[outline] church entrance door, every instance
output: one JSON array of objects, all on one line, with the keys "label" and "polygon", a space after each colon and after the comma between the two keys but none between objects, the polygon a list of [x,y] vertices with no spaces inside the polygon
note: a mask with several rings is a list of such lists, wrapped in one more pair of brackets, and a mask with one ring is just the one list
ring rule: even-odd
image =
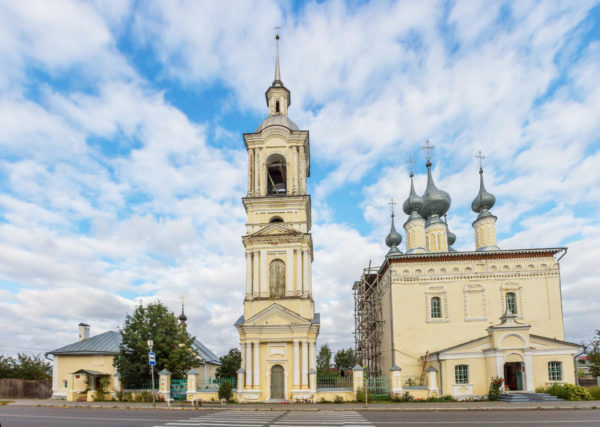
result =
[{"label": "church entrance door", "polygon": [[273,399],[284,399],[284,368],[280,365],[274,365],[271,370],[270,398]]},{"label": "church entrance door", "polygon": [[505,383],[511,391],[518,391],[523,390],[522,371],[522,362],[512,362],[504,364],[504,375]]}]

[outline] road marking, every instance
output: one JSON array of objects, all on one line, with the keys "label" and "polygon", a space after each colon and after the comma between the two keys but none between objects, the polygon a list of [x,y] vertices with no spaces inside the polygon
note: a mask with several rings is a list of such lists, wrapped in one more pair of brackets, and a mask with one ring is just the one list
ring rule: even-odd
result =
[{"label": "road marking", "polygon": [[437,420],[425,421],[371,421],[377,425],[382,424],[405,425],[412,425],[429,424],[444,425],[448,424],[452,425],[477,424],[475,425],[486,424],[515,424],[519,425],[538,424],[563,424],[586,423],[600,423],[600,419],[596,420],[516,420],[508,421],[504,420],[500,421],[491,421],[487,420],[483,421],[441,421]]},{"label": "road marking", "polygon": [[4,417],[27,418],[59,419],[93,420],[108,421],[130,421],[167,422],[173,421],[174,422],[179,421],[174,419],[172,420],[166,419],[162,420],[158,420],[155,418],[122,418],[100,417],[96,417],[68,416],[62,416],[40,415],[18,414],[11,414],[0,412],[0,416]]}]

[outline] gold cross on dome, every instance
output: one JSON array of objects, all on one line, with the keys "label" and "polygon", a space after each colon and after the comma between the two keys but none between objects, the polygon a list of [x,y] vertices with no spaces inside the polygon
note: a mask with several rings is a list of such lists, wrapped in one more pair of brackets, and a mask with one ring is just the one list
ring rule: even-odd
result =
[{"label": "gold cross on dome", "polygon": [[410,173],[411,177],[413,174],[413,166],[415,162],[414,161],[411,154],[409,157],[406,163],[409,165]]},{"label": "gold cross on dome", "polygon": [[276,31],[276,38],[278,41],[279,37],[279,31],[281,28],[281,26],[275,26],[274,28]]},{"label": "gold cross on dome", "polygon": [[431,152],[435,147],[435,146],[431,144],[429,140],[427,140],[425,144],[422,148],[426,153],[426,160],[429,161],[431,160]]},{"label": "gold cross on dome", "polygon": [[392,198],[388,204],[391,206],[392,216],[393,218],[394,214],[394,208],[397,203],[395,202],[393,198]]}]

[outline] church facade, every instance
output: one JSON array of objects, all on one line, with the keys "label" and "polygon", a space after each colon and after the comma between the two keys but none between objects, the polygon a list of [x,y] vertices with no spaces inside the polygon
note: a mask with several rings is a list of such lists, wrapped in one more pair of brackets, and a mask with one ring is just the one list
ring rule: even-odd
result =
[{"label": "church facade", "polygon": [[574,383],[574,355],[578,353],[578,345],[564,341],[559,260],[566,252],[566,248],[549,248],[504,250],[497,247],[495,227],[496,217],[490,212],[496,200],[485,188],[480,167],[480,190],[472,204],[472,209],[477,215],[473,223],[476,245],[473,251],[456,252],[452,247],[457,237],[449,230],[445,217],[451,202],[449,194],[436,187],[431,174],[431,161],[427,160],[428,179],[425,193],[420,197],[415,191],[412,172],[409,196],[402,207],[408,218],[405,223],[406,250],[403,254],[398,247],[403,238],[396,230],[392,213],[392,226],[386,242],[390,249],[380,267],[365,270],[360,280],[354,283],[356,323],[356,348],[363,363],[373,375],[387,375],[391,371],[401,371],[399,384],[392,385],[392,391],[428,388],[430,395],[452,395],[458,398],[486,395],[492,377],[502,377],[508,390],[533,392],[535,388],[557,382]]},{"label": "church facade", "polygon": [[298,129],[297,125],[288,118],[288,108],[291,103],[291,93],[281,82],[277,34],[275,78],[265,95],[268,108],[268,116],[254,132],[243,135],[248,155],[248,191],[242,202],[248,215],[246,234],[242,239],[246,256],[246,282],[243,314],[235,324],[240,336],[242,364],[238,374],[238,399],[243,402],[278,401],[301,399],[314,399],[316,391],[316,341],[319,331],[319,314],[315,313],[312,295],[311,265],[313,256],[311,230],[311,202],[306,185],[310,172],[310,151],[308,131]]}]

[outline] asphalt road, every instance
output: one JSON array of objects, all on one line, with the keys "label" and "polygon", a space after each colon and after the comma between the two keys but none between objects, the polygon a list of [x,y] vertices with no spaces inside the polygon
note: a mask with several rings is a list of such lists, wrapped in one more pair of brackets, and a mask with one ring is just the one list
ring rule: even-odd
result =
[{"label": "asphalt road", "polygon": [[175,427],[194,426],[235,426],[248,427],[271,426],[382,426],[501,426],[600,426],[600,410],[481,411],[412,411],[408,412],[390,411],[253,411],[207,410],[194,411],[184,410],[136,410],[80,408],[54,408],[6,406],[0,408],[0,427],[33,426],[56,427],[69,426],[169,426]]}]

